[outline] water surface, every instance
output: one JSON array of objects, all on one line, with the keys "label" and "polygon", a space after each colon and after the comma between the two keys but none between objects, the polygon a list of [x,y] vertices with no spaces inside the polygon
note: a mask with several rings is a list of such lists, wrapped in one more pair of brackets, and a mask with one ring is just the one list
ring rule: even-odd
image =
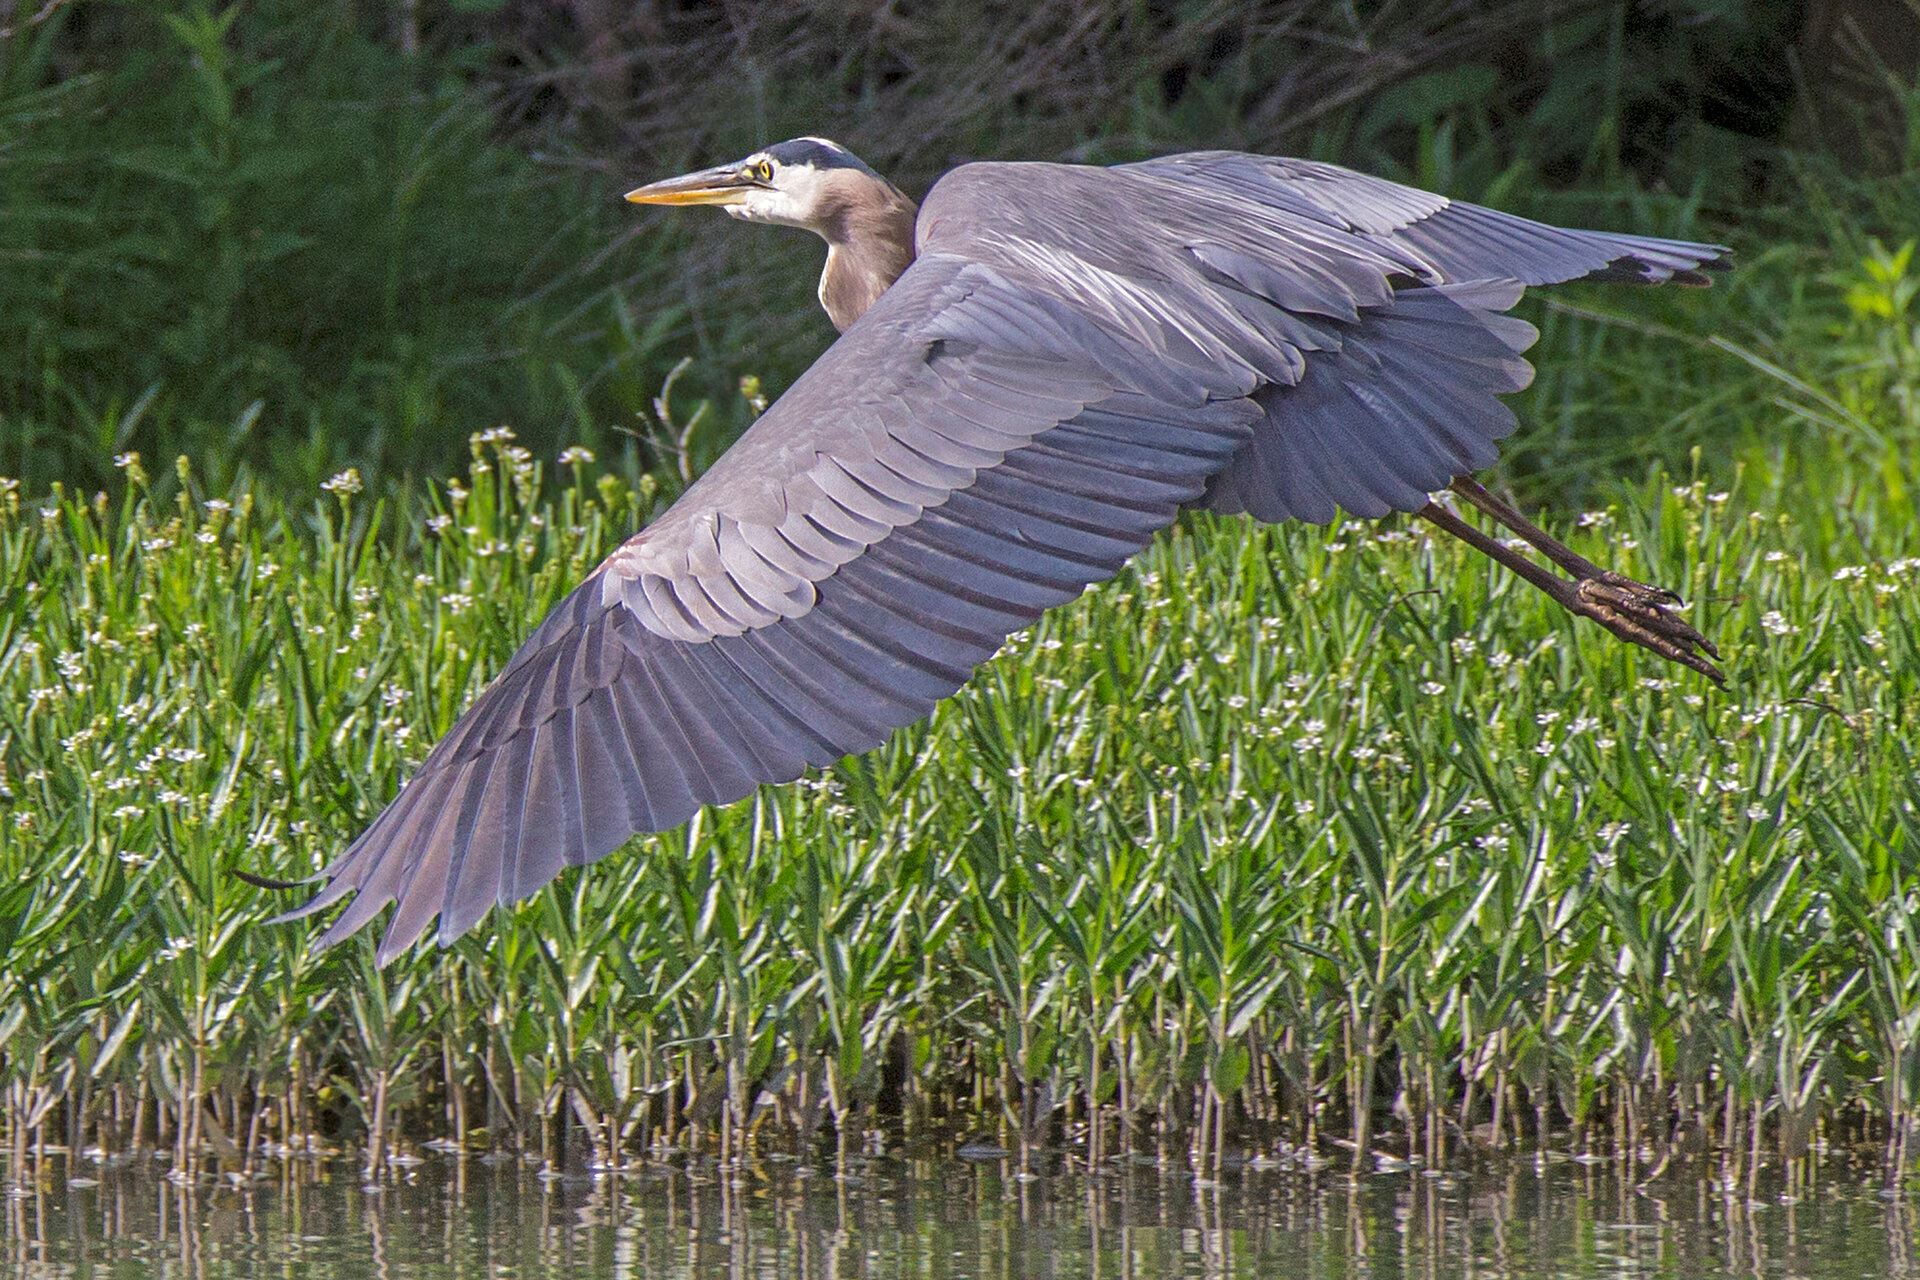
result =
[{"label": "water surface", "polygon": [[25,1279],[286,1276],[395,1280],[568,1277],[971,1280],[992,1278],[1341,1277],[1505,1278],[1686,1277],[1920,1278],[1912,1258],[1917,1202],[1849,1175],[1823,1174],[1790,1201],[1765,1186],[1753,1201],[1688,1177],[1640,1189],[1605,1166],[1516,1163],[1488,1173],[1376,1173],[1355,1182],[1333,1172],[1235,1170],[1214,1186],[1183,1171],[1138,1163],[1094,1176],[1058,1172],[1021,1177],[1003,1162],[871,1157],[837,1177],[832,1166],[776,1161],[723,1172],[711,1162],[651,1162],[619,1176],[547,1178],[520,1162],[432,1155],[379,1191],[365,1188],[355,1161],[301,1159],[277,1165],[250,1186],[174,1184],[151,1162],[76,1166],[87,1185],[68,1186],[66,1166],[48,1170],[47,1189],[0,1201],[0,1274]]}]

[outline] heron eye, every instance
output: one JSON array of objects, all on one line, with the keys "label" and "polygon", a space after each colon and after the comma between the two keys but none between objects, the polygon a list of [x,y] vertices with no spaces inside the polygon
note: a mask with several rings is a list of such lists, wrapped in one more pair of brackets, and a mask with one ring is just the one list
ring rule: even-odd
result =
[{"label": "heron eye", "polygon": [[762,160],[755,165],[753,171],[755,178],[763,183],[772,180],[773,167],[770,161]]}]

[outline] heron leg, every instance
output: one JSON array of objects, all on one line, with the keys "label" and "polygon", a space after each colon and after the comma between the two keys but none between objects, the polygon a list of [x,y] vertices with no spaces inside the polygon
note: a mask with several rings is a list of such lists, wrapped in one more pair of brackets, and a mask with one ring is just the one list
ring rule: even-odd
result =
[{"label": "heron leg", "polygon": [[1592,572],[1584,573],[1562,562],[1574,578],[1561,578],[1500,541],[1470,525],[1450,511],[1432,502],[1414,513],[1500,563],[1574,613],[1592,619],[1618,637],[1696,671],[1723,685],[1726,677],[1710,659],[1719,657],[1718,651],[1700,632],[1664,607],[1670,595],[1626,579],[1624,585],[1608,580],[1614,577],[1563,547],[1559,549]]},{"label": "heron leg", "polygon": [[1552,562],[1580,581],[1597,581],[1640,599],[1644,604],[1657,606],[1682,604],[1682,598],[1670,590],[1640,582],[1599,566],[1553,538],[1510,505],[1498,498],[1469,476],[1453,478],[1450,488],[1543,553]]}]

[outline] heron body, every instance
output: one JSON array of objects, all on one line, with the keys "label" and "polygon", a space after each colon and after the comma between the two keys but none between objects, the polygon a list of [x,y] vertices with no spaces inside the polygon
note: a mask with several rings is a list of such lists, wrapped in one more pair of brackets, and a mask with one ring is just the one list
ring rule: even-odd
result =
[{"label": "heron body", "polygon": [[[322,937],[335,942],[398,903],[379,950],[384,962],[438,918],[441,941],[629,839],[878,744],[959,688],[1011,633],[1114,573],[1187,506],[1280,521],[1415,513],[1469,542],[1616,634],[1718,679],[1710,644],[1669,610],[1676,597],[1598,568],[1548,537],[1470,480],[1517,422],[1499,396],[1528,385],[1533,327],[1505,314],[1526,287],[1575,280],[1702,283],[1727,257],[1719,246],[1551,227],[1317,162],[1225,152],[1196,153],[1113,167],[978,162],[944,175],[919,207],[836,143],[801,139],[629,194],[636,203],[718,205],[742,220],[805,227],[828,241],[820,300],[842,335],[674,505],[609,556],[551,613],[364,833],[323,874],[327,884],[296,916],[354,897]],[[1553,573],[1430,501],[1450,487],[1540,549],[1565,575]]]}]

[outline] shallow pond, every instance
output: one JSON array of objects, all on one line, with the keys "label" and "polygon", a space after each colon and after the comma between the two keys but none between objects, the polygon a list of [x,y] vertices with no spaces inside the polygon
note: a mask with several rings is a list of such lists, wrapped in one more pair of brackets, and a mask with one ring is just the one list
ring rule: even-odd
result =
[{"label": "shallow pond", "polygon": [[1149,1164],[1094,1176],[1060,1173],[1019,1177],[1004,1162],[878,1157],[853,1162],[848,1173],[775,1161],[734,1174],[683,1162],[648,1164],[618,1177],[550,1179],[519,1163],[432,1156],[378,1192],[364,1188],[354,1161],[297,1160],[246,1187],[175,1185],[153,1168],[79,1166],[84,1185],[68,1186],[65,1167],[47,1170],[50,1190],[0,1200],[0,1275],[30,1280],[75,1277],[211,1279],[260,1275],[391,1280],[576,1276],[798,1280],[862,1277],[937,1280],[1035,1276],[1161,1280],[1166,1277],[1805,1277],[1920,1277],[1914,1237],[1920,1202],[1851,1177],[1819,1175],[1791,1202],[1764,1188],[1758,1200],[1723,1196],[1703,1182],[1676,1178],[1639,1190],[1604,1166],[1517,1163],[1498,1172],[1429,1176],[1413,1170],[1350,1179],[1328,1172],[1237,1170],[1213,1185]]}]

